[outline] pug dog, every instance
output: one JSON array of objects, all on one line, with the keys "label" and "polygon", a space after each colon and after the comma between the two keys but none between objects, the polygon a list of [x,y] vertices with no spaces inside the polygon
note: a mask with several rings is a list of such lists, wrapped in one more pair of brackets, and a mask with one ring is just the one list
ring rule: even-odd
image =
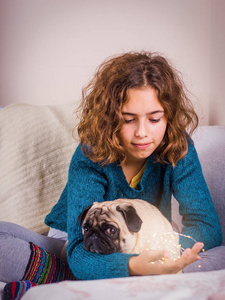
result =
[{"label": "pug dog", "polygon": [[[118,252],[132,254],[138,254],[147,249],[166,249],[170,251],[170,259],[177,259],[180,253],[179,250],[179,236],[174,232],[171,224],[156,207],[143,200],[137,199],[118,199],[113,201],[95,202],[84,210],[78,217],[79,225],[82,226],[82,230],[85,250],[101,254],[108,254]],[[168,236],[164,238],[165,234],[169,234],[170,238],[172,235],[172,243],[168,241]]]}]

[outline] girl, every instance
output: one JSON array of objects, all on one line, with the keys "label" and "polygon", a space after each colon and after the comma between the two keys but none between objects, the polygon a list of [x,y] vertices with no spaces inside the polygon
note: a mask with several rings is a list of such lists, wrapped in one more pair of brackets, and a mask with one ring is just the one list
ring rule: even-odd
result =
[{"label": "girl", "polygon": [[[83,91],[80,122],[78,128],[80,143],[73,156],[70,166],[67,184],[59,200],[45,220],[46,224],[52,228],[48,237],[43,237],[11,224],[4,224],[8,239],[3,250],[7,254],[10,246],[13,252],[8,254],[7,267],[3,268],[4,262],[0,260],[0,280],[7,282],[14,280],[26,279],[35,284],[75,278],[80,279],[93,279],[155,274],[175,273],[187,267],[184,271],[198,270],[199,253],[204,245],[206,259],[201,259],[202,270],[216,269],[214,262],[225,254],[224,247],[219,247],[223,241],[219,221],[203,176],[197,154],[190,136],[198,123],[198,118],[185,92],[181,79],[165,58],[157,54],[144,52],[140,53],[131,52],[106,60],[98,69],[93,79]],[[164,251],[150,251],[137,255],[117,253],[105,255],[84,251],[81,228],[78,223],[78,216],[84,209],[95,201],[113,200],[119,198],[143,199],[158,207],[163,214],[171,221],[171,197],[172,193],[179,202],[184,227],[182,233],[190,236],[201,243],[192,244],[190,239],[180,236],[180,242],[183,248],[187,248],[179,260],[173,262],[161,264],[158,260],[167,255]],[[48,274],[47,268],[43,260],[36,261],[37,253],[51,260],[63,270],[63,276],[40,282],[40,277],[44,275],[36,270],[44,270]],[[69,242],[67,249],[67,257],[69,266],[58,258],[60,252],[68,235]],[[20,266],[11,260],[12,255],[19,257]],[[9,293],[13,285],[7,285]],[[220,268],[224,268],[225,264],[220,262]]]}]

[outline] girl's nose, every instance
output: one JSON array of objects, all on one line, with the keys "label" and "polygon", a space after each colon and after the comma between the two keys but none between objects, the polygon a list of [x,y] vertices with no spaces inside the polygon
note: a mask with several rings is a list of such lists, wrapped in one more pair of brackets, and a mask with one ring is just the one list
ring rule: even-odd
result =
[{"label": "girl's nose", "polygon": [[147,130],[145,124],[145,122],[143,121],[139,121],[137,127],[135,134],[137,137],[142,138],[146,137],[147,135]]}]

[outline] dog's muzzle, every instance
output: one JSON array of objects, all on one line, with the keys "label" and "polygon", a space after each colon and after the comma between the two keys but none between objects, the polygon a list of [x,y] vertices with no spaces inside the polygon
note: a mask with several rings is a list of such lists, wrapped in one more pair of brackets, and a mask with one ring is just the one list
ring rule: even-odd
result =
[{"label": "dog's muzzle", "polygon": [[92,231],[90,230],[89,232],[84,235],[84,247],[86,251],[88,251],[100,254],[109,254],[113,253],[118,252],[118,250],[116,246],[111,239],[104,234],[100,232]]}]

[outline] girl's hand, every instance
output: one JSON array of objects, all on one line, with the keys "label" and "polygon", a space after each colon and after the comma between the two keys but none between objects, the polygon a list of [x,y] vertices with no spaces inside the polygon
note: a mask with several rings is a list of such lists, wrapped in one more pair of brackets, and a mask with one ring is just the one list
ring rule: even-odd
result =
[{"label": "girl's hand", "polygon": [[132,256],[128,263],[128,267],[130,276],[139,275],[147,275],[166,274],[170,274],[177,273],[183,269],[190,264],[198,260],[200,260],[200,256],[198,254],[205,244],[198,242],[191,248],[193,249],[188,248],[183,252],[180,258],[174,261],[169,261],[169,252],[164,250],[152,250],[144,251],[137,256]]}]

